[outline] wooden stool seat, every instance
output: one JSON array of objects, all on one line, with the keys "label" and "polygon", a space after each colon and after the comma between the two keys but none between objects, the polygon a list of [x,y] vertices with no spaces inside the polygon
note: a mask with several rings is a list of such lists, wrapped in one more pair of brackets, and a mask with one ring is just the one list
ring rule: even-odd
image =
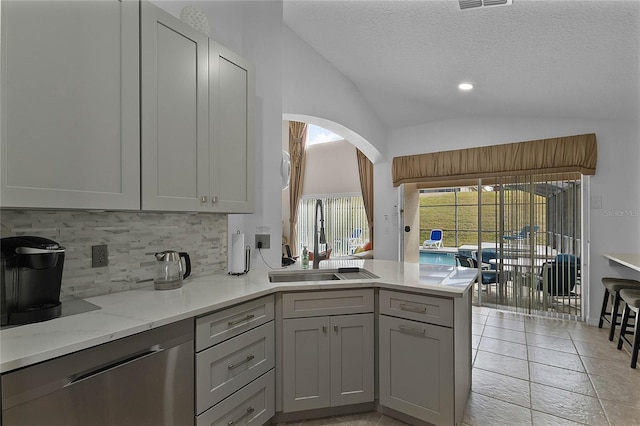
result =
[{"label": "wooden stool seat", "polygon": [[[637,361],[640,348],[640,289],[621,289],[619,293],[620,293],[621,300],[625,302],[625,307],[622,320],[620,334],[617,347],[618,349],[622,349],[623,344],[626,343],[630,345],[631,349],[631,368],[636,368]],[[631,311],[634,312],[634,328],[633,332],[627,331]],[[626,336],[632,334],[633,336],[633,341],[629,340]]]},{"label": "wooden stool seat", "polygon": [[[601,279],[605,288],[598,327],[602,328],[604,320],[610,323],[609,341],[613,341],[615,331],[615,327],[621,323],[617,321],[618,317],[618,312],[620,304],[620,291],[624,289],[635,289],[640,290],[640,281],[632,279],[606,277]],[[610,300],[611,300],[611,311],[607,312],[607,307]]]}]

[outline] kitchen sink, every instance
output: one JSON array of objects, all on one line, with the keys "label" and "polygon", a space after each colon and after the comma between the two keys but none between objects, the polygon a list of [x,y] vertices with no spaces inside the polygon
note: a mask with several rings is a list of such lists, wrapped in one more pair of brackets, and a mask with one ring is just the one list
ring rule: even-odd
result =
[{"label": "kitchen sink", "polygon": [[347,268],[312,270],[275,271],[268,273],[269,281],[274,283],[283,282],[325,281],[336,280],[371,279],[378,279],[378,276],[364,269],[355,267],[347,267]]}]

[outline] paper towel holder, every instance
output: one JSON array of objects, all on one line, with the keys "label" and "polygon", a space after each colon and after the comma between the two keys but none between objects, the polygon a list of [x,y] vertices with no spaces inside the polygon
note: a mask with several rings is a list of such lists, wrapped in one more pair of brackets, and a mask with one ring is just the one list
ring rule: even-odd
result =
[{"label": "paper towel holder", "polygon": [[[250,245],[245,246],[244,255],[244,271],[240,272],[231,272],[230,270],[229,275],[238,276],[243,275],[249,272],[250,271],[250,267],[251,249]],[[238,229],[237,234],[240,234],[240,231]]]}]

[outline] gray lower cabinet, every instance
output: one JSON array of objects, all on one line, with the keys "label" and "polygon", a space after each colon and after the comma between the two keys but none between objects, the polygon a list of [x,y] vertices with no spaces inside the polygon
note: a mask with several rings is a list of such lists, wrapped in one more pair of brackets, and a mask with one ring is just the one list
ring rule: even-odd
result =
[{"label": "gray lower cabinet", "polygon": [[195,403],[196,425],[261,425],[268,421],[275,413],[274,368],[275,364],[274,300],[273,296],[267,296],[197,318],[196,323],[195,387],[196,391]]},{"label": "gray lower cabinet", "polygon": [[453,425],[460,421],[470,389],[471,379],[470,303],[469,296],[460,298],[443,298],[380,290],[379,340],[379,400],[381,405],[434,425]]},{"label": "gray lower cabinet", "polygon": [[372,313],[362,314],[285,319],[283,323],[283,412],[289,412],[354,404],[374,401],[374,319]]}]

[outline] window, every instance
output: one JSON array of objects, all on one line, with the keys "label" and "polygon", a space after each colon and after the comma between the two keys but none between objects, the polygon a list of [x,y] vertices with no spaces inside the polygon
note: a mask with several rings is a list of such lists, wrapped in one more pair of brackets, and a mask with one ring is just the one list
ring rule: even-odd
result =
[{"label": "window", "polygon": [[[358,194],[342,194],[327,196],[304,196],[300,202],[297,221],[298,253],[301,253],[304,246],[311,250],[313,249],[313,231],[316,200],[320,199],[324,205],[325,233],[328,245],[332,250],[331,256],[343,256],[352,254],[356,247],[363,245],[369,238],[368,226],[362,196]],[[322,252],[326,247],[320,247]]]}]

